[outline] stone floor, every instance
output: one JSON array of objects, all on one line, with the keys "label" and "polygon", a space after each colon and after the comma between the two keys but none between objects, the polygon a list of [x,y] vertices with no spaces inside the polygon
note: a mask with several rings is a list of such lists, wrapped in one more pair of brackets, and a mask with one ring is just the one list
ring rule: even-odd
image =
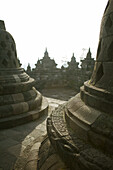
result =
[{"label": "stone floor", "polygon": [[[35,170],[36,164],[36,160],[38,149],[43,138],[46,134],[46,120],[48,115],[43,115],[41,118],[35,121],[19,126],[10,129],[2,130],[0,132],[0,170],[23,170],[26,166],[26,170],[30,169],[28,168],[29,162],[33,164],[31,169]],[[50,90],[51,89],[43,91],[42,90],[42,94],[46,96],[49,103],[49,115],[52,111],[52,110],[60,104],[62,104],[68,100],[69,98],[75,95],[75,92],[72,90],[67,91],[69,90],[60,89],[58,93],[57,94],[58,89]],[[32,157],[30,156],[31,154],[29,153],[32,153]],[[27,162],[27,166],[26,164]]]},{"label": "stone floor", "polygon": [[51,89],[43,89],[41,92],[44,96],[49,97],[54,99],[65,100],[65,101],[70,100],[68,99],[76,95],[78,92],[76,92],[76,91],[69,88],[53,88]]}]

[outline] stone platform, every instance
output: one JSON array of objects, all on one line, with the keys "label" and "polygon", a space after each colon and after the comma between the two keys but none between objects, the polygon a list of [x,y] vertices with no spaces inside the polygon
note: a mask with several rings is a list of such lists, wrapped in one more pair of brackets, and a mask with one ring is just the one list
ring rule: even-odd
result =
[{"label": "stone platform", "polygon": [[106,121],[106,124],[100,124],[101,120],[105,123],[104,119],[108,116],[99,111],[90,107],[91,106],[87,106],[81,101],[79,93],[78,95],[69,100],[65,105],[63,105],[59,106],[51,115],[49,119],[48,117],[47,124],[47,129],[49,140],[50,140],[52,145],[57,152],[58,150],[58,154],[66,165],[69,166],[70,169],[74,170],[91,170],[89,169],[98,170],[112,170],[113,168],[112,150],[111,148],[113,147],[112,142],[112,137],[110,136],[111,132],[109,128],[108,130],[108,124],[110,128],[111,126],[112,120]]},{"label": "stone platform", "polygon": [[[46,114],[36,120],[26,124],[11,128],[10,129],[0,130],[0,170],[25,170],[23,169],[30,170],[34,169],[33,170],[37,169],[38,149],[42,140],[46,135],[47,131],[46,130],[46,120],[48,115]],[[53,110],[59,106],[59,105],[64,103],[71,97],[70,94],[71,93],[72,94],[76,93],[75,91],[67,89],[48,89],[50,90],[45,90],[45,94],[43,91],[43,95],[46,96],[47,101],[48,99],[49,107],[48,114],[50,115],[52,111]],[[55,93],[59,90],[59,94]],[[54,97],[55,98],[50,98],[50,97]],[[66,92],[66,93],[63,92],[67,91]],[[64,101],[63,99],[64,97]]]}]

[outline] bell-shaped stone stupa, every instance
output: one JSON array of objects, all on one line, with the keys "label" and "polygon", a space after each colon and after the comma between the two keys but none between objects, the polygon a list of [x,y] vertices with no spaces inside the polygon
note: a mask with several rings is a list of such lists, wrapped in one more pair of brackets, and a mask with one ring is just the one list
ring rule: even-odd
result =
[{"label": "bell-shaped stone stupa", "polygon": [[33,87],[35,83],[34,79],[30,78],[25,72],[23,68],[20,67],[20,63],[18,58],[17,57],[16,46],[13,38],[10,33],[9,33],[5,30],[5,26],[4,21],[0,21],[0,129],[12,127],[21,124],[28,122],[35,119],[39,117],[42,113],[47,112],[48,103],[47,102],[37,90]]},{"label": "bell-shaped stone stupa", "polygon": [[[72,170],[113,170],[113,75],[112,77],[113,71],[113,0],[109,0],[103,16],[100,33],[99,46],[98,46],[96,62],[95,65],[91,80],[85,82],[83,87],[80,88],[80,93],[68,101],[66,105],[58,107],[58,109],[54,111],[50,117],[47,121],[47,130],[48,136],[52,146],[56,152],[60,157],[68,168]],[[39,159],[38,164],[40,169],[41,163]],[[39,151],[39,157],[41,156]],[[48,161],[44,161],[46,162],[42,164],[44,164]],[[43,142],[42,145],[43,148]]]}]

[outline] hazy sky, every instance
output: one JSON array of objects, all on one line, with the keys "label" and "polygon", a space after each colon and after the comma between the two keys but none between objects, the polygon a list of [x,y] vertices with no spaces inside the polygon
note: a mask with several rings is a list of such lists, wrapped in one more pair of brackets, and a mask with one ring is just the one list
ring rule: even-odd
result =
[{"label": "hazy sky", "polygon": [[[1,20],[5,20],[6,30],[11,33],[14,38],[16,43],[17,53],[20,60],[22,64],[22,67],[26,67],[29,62],[33,68],[35,63],[36,65],[37,60],[43,57],[46,46],[50,57],[55,59],[56,63],[62,64],[62,61],[70,60],[74,51],[77,61],[79,61],[81,57],[85,57],[87,51],[90,46],[92,53],[92,57],[95,58],[98,44],[99,35],[101,19],[106,5],[108,0],[0,0],[0,12]],[[84,53],[82,52],[85,48]]]}]

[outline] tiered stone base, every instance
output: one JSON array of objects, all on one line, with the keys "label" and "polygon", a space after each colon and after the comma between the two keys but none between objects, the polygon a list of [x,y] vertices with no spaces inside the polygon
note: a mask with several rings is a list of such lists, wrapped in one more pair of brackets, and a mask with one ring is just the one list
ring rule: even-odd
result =
[{"label": "tiered stone base", "polygon": [[[111,156],[100,149],[98,147],[96,144],[100,142],[106,139],[100,137],[100,134],[97,134],[94,139],[91,137],[97,133],[93,134],[89,128],[79,121],[77,117],[76,118],[71,115],[71,116],[68,115],[67,108],[70,105],[67,102],[67,106],[61,106],[54,112],[52,114],[50,118],[48,118],[47,125],[48,135],[52,145],[57,152],[58,154],[65,164],[73,170],[112,170],[113,168],[113,160],[112,156]],[[70,99],[76,101],[73,105],[77,104],[78,105],[80,101],[80,99],[79,95],[72,99]],[[109,148],[109,151],[111,146],[107,145],[105,149]],[[99,113],[96,114],[96,109],[95,112],[96,116]],[[77,110],[80,108],[80,104],[79,107]],[[68,123],[66,121],[67,119]],[[73,126],[73,131],[72,129]]]},{"label": "tiered stone base", "polygon": [[35,83],[34,79],[30,78],[24,71],[24,69],[18,68],[13,69],[9,68],[11,69],[1,69],[0,72],[0,129],[2,129],[16,126],[30,121],[36,119],[43,113],[47,113],[48,107],[48,103],[46,99],[33,87]]},{"label": "tiered stone base", "polygon": [[16,116],[16,112],[15,110],[15,115],[12,115],[12,116],[0,119],[0,129],[3,129],[12,127],[20,125],[26,123],[30,122],[30,121],[38,119],[41,115],[49,113],[48,112],[48,104],[47,100],[43,97],[42,98],[42,102],[40,107],[36,109],[23,113],[18,115],[18,113]]},{"label": "tiered stone base", "polygon": [[64,105],[59,106],[51,115],[47,122],[47,130],[48,136],[52,146],[66,165],[68,167],[73,170],[113,170],[113,119],[112,110],[109,106],[113,104],[112,101],[112,94],[105,90],[99,89],[101,88],[94,87],[88,83],[87,81],[81,89],[81,93],[72,98]]},{"label": "tiered stone base", "polygon": [[84,86],[80,89],[80,93],[69,101],[67,105],[59,107],[50,117],[47,122],[47,126],[48,136],[52,146],[58,153],[58,154],[67,166],[72,170],[113,170],[113,75],[112,77],[113,69],[113,0],[108,0],[108,1],[102,20],[100,32],[99,42],[94,70],[91,78],[88,82],[84,83]]}]

